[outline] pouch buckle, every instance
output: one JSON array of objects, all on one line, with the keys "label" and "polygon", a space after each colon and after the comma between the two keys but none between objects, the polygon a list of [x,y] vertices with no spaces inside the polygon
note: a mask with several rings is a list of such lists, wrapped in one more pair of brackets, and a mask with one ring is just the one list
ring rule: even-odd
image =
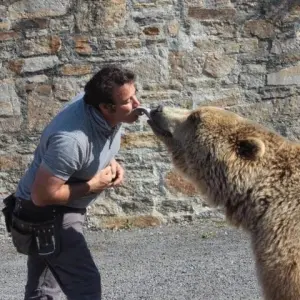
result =
[{"label": "pouch buckle", "polygon": [[49,255],[54,253],[56,249],[55,230],[55,226],[53,222],[45,226],[41,226],[40,228],[35,228],[34,231],[34,235],[37,247],[37,251],[39,255],[43,256],[45,255]]}]

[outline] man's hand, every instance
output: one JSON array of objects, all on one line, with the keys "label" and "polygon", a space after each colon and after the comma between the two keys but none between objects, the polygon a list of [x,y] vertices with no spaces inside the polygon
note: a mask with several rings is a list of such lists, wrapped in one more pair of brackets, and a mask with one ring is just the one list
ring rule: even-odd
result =
[{"label": "man's hand", "polygon": [[122,185],[124,178],[124,170],[122,166],[114,159],[110,161],[110,163],[112,175],[113,181],[112,186],[115,187]]},{"label": "man's hand", "polygon": [[105,189],[113,186],[113,173],[111,165],[108,165],[108,166],[99,172],[87,182],[89,184],[90,188],[90,192],[94,193],[98,193],[104,190]]}]

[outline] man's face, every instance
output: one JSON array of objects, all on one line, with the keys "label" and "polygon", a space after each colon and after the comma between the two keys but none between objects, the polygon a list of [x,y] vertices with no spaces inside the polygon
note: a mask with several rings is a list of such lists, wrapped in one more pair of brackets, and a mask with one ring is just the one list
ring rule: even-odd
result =
[{"label": "man's face", "polygon": [[122,122],[127,123],[131,123],[135,122],[138,118],[138,114],[131,112],[141,104],[136,97],[136,88],[133,81],[132,83],[127,83],[121,86],[116,86],[113,91],[113,97],[114,105],[112,109],[111,115],[113,123],[117,124]]}]

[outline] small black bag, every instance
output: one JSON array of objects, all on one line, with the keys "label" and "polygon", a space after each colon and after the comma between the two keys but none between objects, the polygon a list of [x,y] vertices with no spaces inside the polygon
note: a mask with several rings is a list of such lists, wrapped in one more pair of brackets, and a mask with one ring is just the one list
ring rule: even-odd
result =
[{"label": "small black bag", "polygon": [[31,224],[30,224],[19,219],[13,214],[12,217],[11,235],[13,244],[18,252],[22,254],[29,255],[36,253],[36,244],[34,238],[32,229]]},{"label": "small black bag", "polygon": [[16,198],[13,192],[12,194],[11,194],[3,200],[4,206],[3,210],[2,208],[2,213],[4,214],[6,229],[9,234],[11,232],[12,218],[13,211],[15,207],[16,202]]},{"label": "small black bag", "polygon": [[52,255],[58,253],[59,249],[60,241],[59,228],[58,223],[60,218],[58,215],[55,219],[41,223],[35,223],[27,222],[19,218],[14,214],[12,216],[12,223],[11,230],[12,240],[15,247],[18,252],[27,255],[37,254],[41,256]]}]

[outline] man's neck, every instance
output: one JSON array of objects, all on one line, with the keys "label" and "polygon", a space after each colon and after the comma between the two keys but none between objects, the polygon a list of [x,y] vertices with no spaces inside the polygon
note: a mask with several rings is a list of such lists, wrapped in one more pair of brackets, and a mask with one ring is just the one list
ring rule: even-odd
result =
[{"label": "man's neck", "polygon": [[117,125],[118,125],[118,122],[115,121],[113,116],[109,114],[105,111],[101,110],[101,108],[99,108],[99,110],[105,120],[108,124],[110,126],[113,128]]}]

